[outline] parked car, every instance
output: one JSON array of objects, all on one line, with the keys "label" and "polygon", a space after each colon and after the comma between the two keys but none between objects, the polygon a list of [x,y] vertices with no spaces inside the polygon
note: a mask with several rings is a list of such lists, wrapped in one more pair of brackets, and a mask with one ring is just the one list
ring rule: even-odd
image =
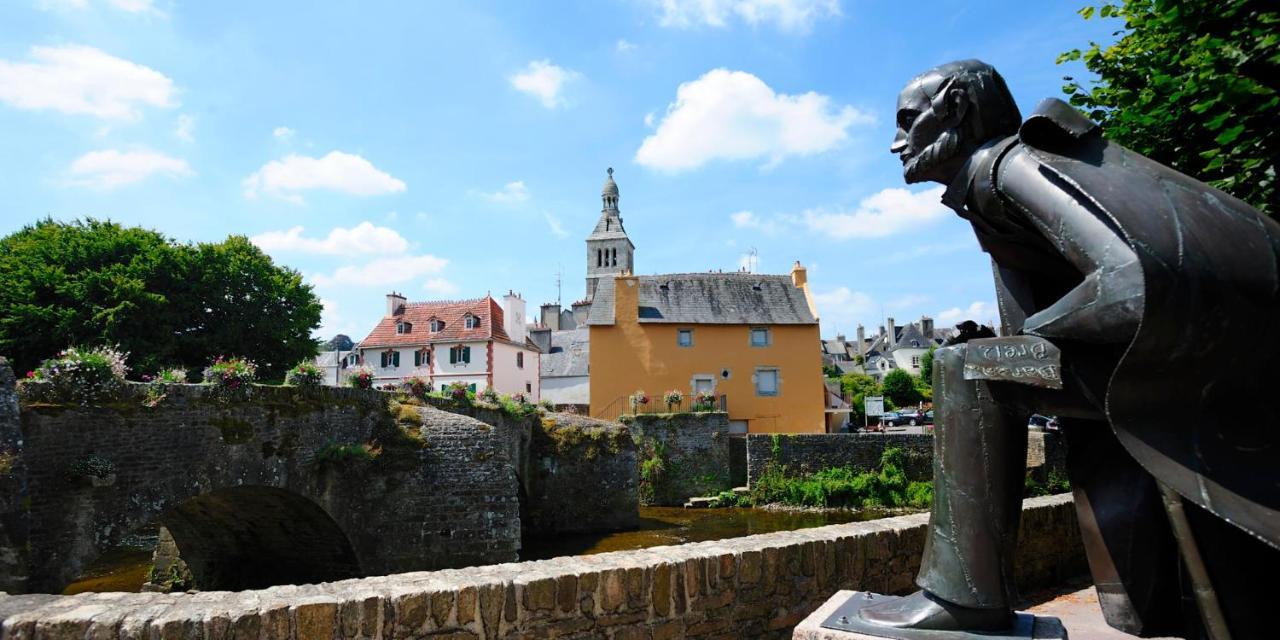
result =
[{"label": "parked car", "polygon": [[1045,416],[1038,414],[1033,414],[1030,418],[1028,424],[1029,428],[1045,430],[1058,430],[1060,426],[1055,416]]},{"label": "parked car", "polygon": [[915,426],[925,424],[925,413],[918,410],[911,409],[898,412],[897,425],[906,425]]},{"label": "parked car", "polygon": [[879,416],[879,423],[880,427],[897,426],[904,423],[901,420],[901,415],[896,412],[887,412]]},{"label": "parked car", "polygon": [[934,425],[934,410],[930,409],[924,413],[924,418],[923,425]]}]

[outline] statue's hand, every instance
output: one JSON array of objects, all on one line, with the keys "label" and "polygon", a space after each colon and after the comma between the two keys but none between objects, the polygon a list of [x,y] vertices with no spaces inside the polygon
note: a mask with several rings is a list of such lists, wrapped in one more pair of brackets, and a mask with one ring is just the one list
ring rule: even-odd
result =
[{"label": "statue's hand", "polygon": [[1121,343],[1129,341],[1136,331],[1143,311],[1143,285],[1141,264],[1135,259],[1116,268],[1103,266],[1086,276],[1083,281],[1052,305],[1028,317],[1023,327],[1023,333],[1048,338],[1059,338],[1094,343]]}]

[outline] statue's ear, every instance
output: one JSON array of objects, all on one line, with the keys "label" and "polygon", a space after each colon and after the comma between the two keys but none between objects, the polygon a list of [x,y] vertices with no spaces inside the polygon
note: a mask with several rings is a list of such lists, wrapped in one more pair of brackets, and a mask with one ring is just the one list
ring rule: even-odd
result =
[{"label": "statue's ear", "polygon": [[950,128],[957,127],[965,118],[969,105],[968,95],[963,87],[957,86],[954,77],[947,79],[940,87],[931,101],[932,110],[945,127]]}]

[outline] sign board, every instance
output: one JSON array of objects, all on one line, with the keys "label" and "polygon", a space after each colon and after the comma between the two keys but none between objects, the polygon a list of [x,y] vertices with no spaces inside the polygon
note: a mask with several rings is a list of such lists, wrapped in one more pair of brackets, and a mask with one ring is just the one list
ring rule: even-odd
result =
[{"label": "sign board", "polygon": [[884,414],[884,400],[883,396],[866,396],[864,399],[865,415],[869,417],[872,416],[880,416]]},{"label": "sign board", "polygon": [[1059,349],[1049,341],[1034,336],[1013,336],[970,340],[966,347],[963,376],[967,380],[994,380],[1011,382],[1052,389],[1063,389],[1061,373],[1061,354]]}]

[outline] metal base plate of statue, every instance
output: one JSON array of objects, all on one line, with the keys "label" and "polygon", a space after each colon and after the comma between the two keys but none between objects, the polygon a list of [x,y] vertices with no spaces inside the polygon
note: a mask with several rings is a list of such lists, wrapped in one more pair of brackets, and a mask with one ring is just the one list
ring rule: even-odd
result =
[{"label": "metal base plate of statue", "polygon": [[869,605],[899,599],[899,597],[852,591],[840,591],[798,625],[793,633],[793,640],[1040,640],[1067,640],[1068,634],[1058,618],[1017,613],[1012,627],[1006,630],[990,632],[974,631],[948,631],[892,628],[865,622],[857,612]]}]

